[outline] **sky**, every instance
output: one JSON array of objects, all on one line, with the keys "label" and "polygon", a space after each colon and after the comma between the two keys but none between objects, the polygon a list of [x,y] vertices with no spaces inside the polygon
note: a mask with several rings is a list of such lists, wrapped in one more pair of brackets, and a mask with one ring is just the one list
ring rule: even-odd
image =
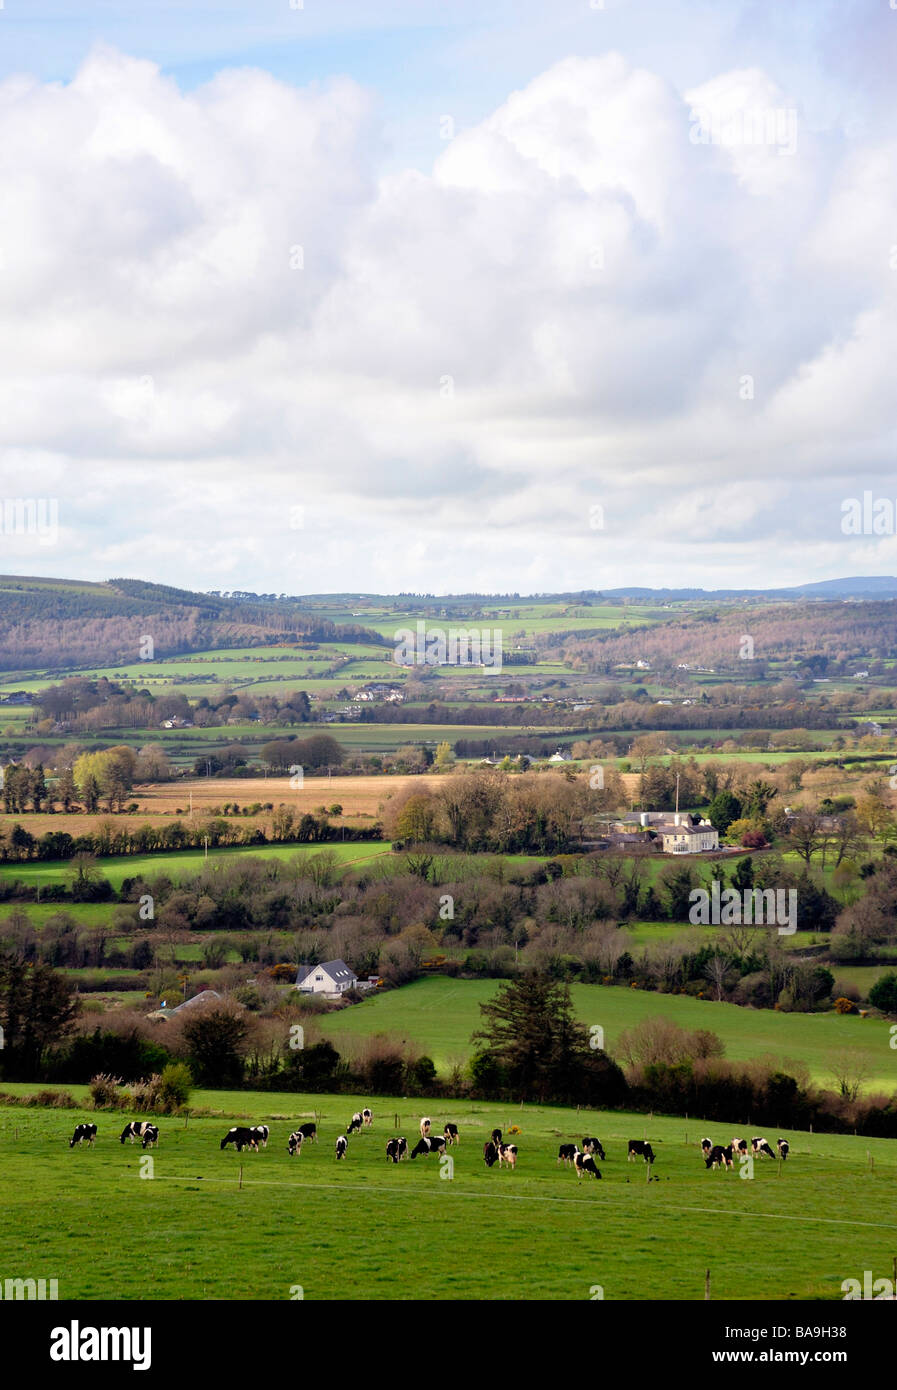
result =
[{"label": "sky", "polygon": [[897,0],[552,0],[379,0],[47,3],[4,0],[0,31],[0,573],[92,579],[135,577],[197,589],[269,592],[549,592],[629,586],[770,587],[848,575],[897,575],[894,358],[897,347],[897,122],[890,87],[897,60]]}]

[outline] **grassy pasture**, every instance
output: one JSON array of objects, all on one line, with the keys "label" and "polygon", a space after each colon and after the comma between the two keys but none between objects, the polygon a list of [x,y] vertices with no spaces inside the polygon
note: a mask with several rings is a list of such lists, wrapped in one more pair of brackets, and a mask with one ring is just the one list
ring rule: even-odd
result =
[{"label": "grassy pasture", "polygon": [[[647,1018],[662,1016],[688,1029],[709,1029],[724,1039],[727,1060],[741,1061],[765,1055],[806,1065],[813,1080],[832,1086],[831,1063],[837,1053],[847,1051],[867,1068],[865,1090],[897,1091],[897,1051],[892,1050],[887,1020],[825,1014],[782,1013],[772,1010],[750,1010],[736,1005],[613,986],[572,984],[571,994],[577,1018],[589,1026],[599,1024],[604,1028],[606,1049],[614,1055],[620,1033]],[[479,1007],[497,992],[498,982],[431,977],[382,994],[320,1021],[320,1032],[339,1048],[341,1039],[358,1039],[380,1033],[415,1043],[431,1056],[439,1070],[472,1053],[471,1035],[481,1022]]]},{"label": "grassy pasture", "polygon": [[[787,1164],[755,1160],[752,1180],[704,1168],[698,1143],[704,1133],[725,1142],[745,1128],[662,1117],[459,1101],[409,1101],[362,1096],[200,1092],[192,1103],[223,1112],[221,1118],[160,1119],[160,1145],[150,1152],[117,1140],[128,1114],[0,1107],[0,1170],[6,1219],[0,1228],[0,1264],[6,1276],[58,1278],[60,1299],[291,1299],[300,1285],[306,1300],[591,1300],[600,1286],[605,1300],[701,1300],[708,1266],[714,1299],[841,1299],[841,1282],[868,1268],[878,1277],[889,1275],[897,1238],[897,1142],[780,1131],[793,1145]],[[393,1165],[384,1158],[397,1110],[401,1132],[414,1144],[420,1114],[457,1123],[461,1134],[450,1182],[435,1156]],[[598,1134],[607,1153],[599,1183],[556,1163],[558,1143],[581,1139],[584,1132]],[[506,1132],[519,1125],[517,1170],[486,1169],[481,1146],[495,1124]],[[220,1138],[237,1120],[269,1123],[270,1145],[258,1153],[219,1150]],[[371,1103],[375,1126],[350,1139],[347,1158],[337,1164],[332,1146],[354,1110]],[[285,1153],[288,1132],[317,1113],[320,1139],[292,1159]],[[652,1182],[642,1161],[626,1162],[626,1140],[645,1136],[658,1153]],[[95,1148],[67,1148],[75,1123],[92,1120],[99,1126]],[[153,1179],[139,1177],[143,1158],[152,1157]],[[512,1256],[514,1280],[495,1277]]]}]

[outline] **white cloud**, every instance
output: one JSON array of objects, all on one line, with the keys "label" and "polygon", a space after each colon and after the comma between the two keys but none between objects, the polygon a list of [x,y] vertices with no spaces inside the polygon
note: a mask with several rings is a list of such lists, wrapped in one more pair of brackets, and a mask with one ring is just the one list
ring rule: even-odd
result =
[{"label": "white cloud", "polygon": [[[256,69],[231,70],[187,95],[150,64],[100,47],[66,87],[17,77],[0,84],[0,249],[0,403],[10,447],[0,455],[0,496],[59,496],[63,521],[49,572],[99,576],[123,572],[206,588],[237,585],[258,590],[540,588],[654,583],[763,584],[801,577],[799,553],[758,554],[758,541],[797,532],[810,577],[889,561],[889,550],[838,549],[830,509],[852,476],[879,475],[892,452],[890,240],[897,218],[891,149],[883,132],[860,147],[800,126],[797,147],[693,140],[695,108],[737,133],[739,111],[791,110],[790,100],[761,69],[730,70],[685,93],[617,54],[558,62],[445,147],[432,169],[378,176],[381,135],[376,97],[346,79],[298,90]],[[606,506],[606,531],[590,530],[589,507]],[[290,506],[306,508],[305,529],[289,530]],[[807,485],[812,474],[827,478],[830,491]],[[844,222],[860,206],[853,239]]]}]

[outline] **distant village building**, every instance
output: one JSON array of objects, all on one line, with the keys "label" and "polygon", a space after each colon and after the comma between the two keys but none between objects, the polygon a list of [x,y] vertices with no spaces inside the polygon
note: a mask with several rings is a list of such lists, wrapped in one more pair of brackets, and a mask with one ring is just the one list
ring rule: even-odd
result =
[{"label": "distant village building", "polygon": [[337,995],[358,987],[358,977],[340,958],[314,966],[300,966],[294,987],[302,993]]},{"label": "distant village building", "polygon": [[404,701],[404,692],[397,686],[381,683],[372,683],[363,687],[352,697],[355,702],[373,702],[400,703]]},{"label": "distant village building", "polygon": [[695,853],[719,850],[719,834],[708,820],[687,812],[633,812],[626,815],[614,825],[613,830],[619,834],[634,832],[636,825],[653,838],[660,838],[663,853]]}]

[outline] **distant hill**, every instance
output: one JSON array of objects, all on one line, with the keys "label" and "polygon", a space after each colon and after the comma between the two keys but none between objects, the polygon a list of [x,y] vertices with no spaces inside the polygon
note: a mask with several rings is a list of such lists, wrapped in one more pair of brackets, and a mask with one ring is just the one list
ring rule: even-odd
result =
[{"label": "distant hill", "polygon": [[708,600],[761,599],[793,599],[802,597],[834,599],[841,598],[897,598],[897,577],[868,576],[818,581],[802,585],[773,589],[729,589],[707,590],[696,588],[670,589],[656,589],[640,587],[627,587],[603,590],[607,597],[627,598],[650,603],[663,603]]}]

